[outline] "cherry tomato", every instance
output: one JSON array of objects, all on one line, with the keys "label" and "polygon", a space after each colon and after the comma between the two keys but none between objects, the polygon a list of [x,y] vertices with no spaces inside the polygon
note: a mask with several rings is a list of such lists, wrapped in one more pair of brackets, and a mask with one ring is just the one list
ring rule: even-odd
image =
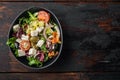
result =
[{"label": "cherry tomato", "polygon": [[20,42],[20,46],[21,50],[26,51],[30,49],[30,42],[27,40],[23,40]]},{"label": "cherry tomato", "polygon": [[49,21],[50,17],[49,13],[48,13],[45,11],[39,11],[38,14],[38,20],[41,20],[46,22],[47,23]]}]

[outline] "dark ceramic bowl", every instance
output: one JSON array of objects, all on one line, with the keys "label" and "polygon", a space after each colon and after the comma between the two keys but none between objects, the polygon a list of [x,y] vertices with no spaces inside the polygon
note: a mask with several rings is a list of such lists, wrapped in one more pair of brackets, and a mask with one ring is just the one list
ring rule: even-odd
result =
[{"label": "dark ceramic bowl", "polygon": [[17,16],[13,22],[9,31],[8,39],[9,38],[12,36],[13,30],[12,29],[13,25],[18,24],[20,18],[23,17],[28,17],[28,15],[27,11],[30,11],[32,13],[37,12],[41,10],[43,10],[49,13],[51,16],[50,18],[58,25],[60,32],[60,37],[61,43],[58,47],[57,49],[59,53],[58,54],[57,56],[49,60],[42,64],[44,65],[42,67],[30,66],[28,64],[28,59],[27,61],[26,57],[16,57],[14,53],[15,53],[14,49],[13,51],[11,47],[10,49],[11,51],[14,56],[18,61],[19,62],[25,66],[30,68],[33,69],[41,69],[46,68],[54,63],[55,63],[56,59],[57,60],[61,53],[63,42],[63,38],[62,29],[60,23],[58,19],[53,12],[47,9],[39,7],[34,7],[27,9],[22,12]]}]

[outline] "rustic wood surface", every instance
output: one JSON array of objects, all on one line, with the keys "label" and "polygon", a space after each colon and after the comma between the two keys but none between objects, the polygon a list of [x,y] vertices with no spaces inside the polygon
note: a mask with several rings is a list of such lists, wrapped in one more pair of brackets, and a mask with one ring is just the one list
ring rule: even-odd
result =
[{"label": "rustic wood surface", "polygon": [[70,72],[72,73],[4,73],[0,74],[0,79],[3,80],[120,80],[120,77],[118,72],[113,72],[109,73],[111,72],[107,72],[105,73],[106,72],[99,73],[101,72],[92,72],[94,73],[90,72],[84,73],[86,72],[82,73],[83,72],[76,73]]},{"label": "rustic wood surface", "polygon": [[[113,0],[106,0],[106,3],[101,2],[99,3],[92,3],[80,2],[79,0],[75,0],[75,2],[71,0],[68,0],[69,2],[61,0],[54,2],[52,1],[54,0],[48,0],[42,1],[36,0],[36,2],[31,1],[27,0],[24,0],[29,2],[25,3],[24,1],[16,0],[0,0],[0,80],[34,80],[57,80],[89,80],[118,80],[120,79],[119,74],[120,68],[120,31],[120,7],[119,3],[108,3]],[[47,8],[54,12],[60,21],[62,26],[63,31],[64,43],[62,52],[60,57],[55,64],[54,64],[48,68],[43,70],[35,70],[29,69],[20,64],[14,57],[5,43],[6,43],[8,33],[10,26],[12,22],[19,13],[25,9],[32,7],[33,6],[39,6]]]}]

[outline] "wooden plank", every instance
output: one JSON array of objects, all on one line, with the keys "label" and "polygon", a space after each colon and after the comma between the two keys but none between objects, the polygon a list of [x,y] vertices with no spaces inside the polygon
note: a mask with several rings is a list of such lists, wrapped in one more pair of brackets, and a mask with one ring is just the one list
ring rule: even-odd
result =
[{"label": "wooden plank", "polygon": [[2,2],[81,2],[78,0],[73,0],[75,1],[71,0],[0,0]]},{"label": "wooden plank", "polygon": [[6,73],[4,74],[0,74],[0,78],[3,80],[27,80],[25,79],[30,80],[51,80],[49,79],[53,80],[57,80],[55,79],[60,80],[80,80],[80,73]]},{"label": "wooden plank", "polygon": [[89,73],[83,72],[76,73],[70,72],[72,73],[3,73],[1,74],[0,72],[0,79],[3,80],[119,80],[120,78],[119,74],[120,74],[119,72],[87,72]]},{"label": "wooden plank", "polygon": [[42,3],[48,2],[52,2],[63,3],[67,3],[65,2],[70,3],[79,3],[77,2],[86,3],[99,3],[97,2],[102,3],[104,2],[107,3],[105,2],[110,3],[119,3],[119,0],[0,0],[0,2],[44,2]]}]

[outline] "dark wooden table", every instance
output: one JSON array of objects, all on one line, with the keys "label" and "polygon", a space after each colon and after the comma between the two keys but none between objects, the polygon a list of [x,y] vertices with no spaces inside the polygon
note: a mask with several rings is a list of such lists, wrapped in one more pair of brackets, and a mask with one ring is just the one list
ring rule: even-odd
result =
[{"label": "dark wooden table", "polygon": [[[119,0],[89,0],[80,2],[79,0],[22,0],[0,0],[0,80],[120,80],[120,26],[120,5]],[[63,32],[63,36],[64,40],[63,49],[60,57],[55,64],[43,70],[37,70],[29,69],[20,64],[13,56],[9,49],[6,45],[7,35],[8,35],[8,31],[12,22],[19,13],[25,9],[29,8],[35,6],[44,7],[53,11],[60,21],[62,26]]]}]

